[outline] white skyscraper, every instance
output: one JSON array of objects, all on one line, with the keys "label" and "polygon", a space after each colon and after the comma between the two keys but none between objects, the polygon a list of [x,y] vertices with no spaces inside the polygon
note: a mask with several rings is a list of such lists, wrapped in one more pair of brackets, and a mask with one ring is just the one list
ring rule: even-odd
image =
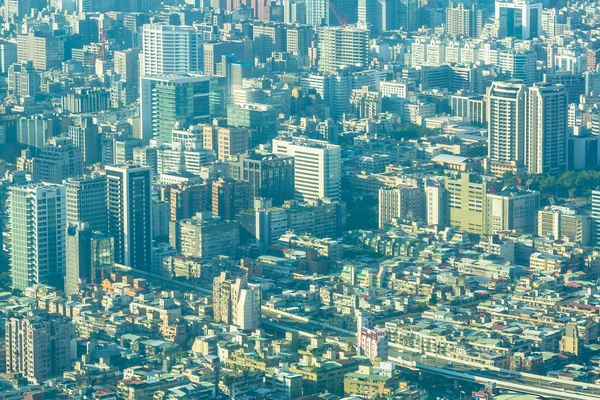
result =
[{"label": "white skyscraper", "polygon": [[328,24],[330,11],[328,5],[327,0],[306,0],[306,23],[316,28]]},{"label": "white skyscraper", "polygon": [[143,26],[143,36],[142,45],[143,61],[141,67],[140,76],[170,74],[200,73],[203,69],[203,41],[201,33],[193,28],[188,26],[181,26],[154,24],[148,24]]},{"label": "white skyscraper", "polygon": [[62,287],[66,264],[66,244],[65,240],[66,224],[66,191],[64,186],[57,185],[35,184],[35,185],[11,187],[9,193],[9,230],[11,238],[9,253],[13,288],[18,289],[23,289],[38,283],[47,284],[60,288]]},{"label": "white skyscraper", "polygon": [[494,82],[488,90],[488,146],[489,170],[496,175],[500,176],[509,171],[514,172],[525,165],[526,99],[527,87],[519,81],[512,81],[503,82]]},{"label": "white skyscraper", "polygon": [[566,170],[566,166],[568,118],[568,96],[564,86],[539,83],[529,88],[528,95],[527,126],[526,139],[527,155],[526,159],[528,172],[537,174],[548,173],[558,173]]},{"label": "white skyscraper", "polygon": [[354,25],[348,25],[346,26],[326,26],[318,29],[319,38],[318,45],[318,54],[319,58],[318,69],[322,72],[334,72],[345,66],[347,67],[358,65],[366,66],[368,61],[368,31]]},{"label": "white skyscraper", "polygon": [[542,15],[543,7],[542,2],[538,2],[534,0],[498,0],[495,4],[495,15],[496,23],[499,27],[501,37],[514,37],[518,39],[527,40],[537,37],[542,33]]},{"label": "white skyscraper", "polygon": [[319,199],[325,197],[339,202],[341,195],[341,150],[340,146],[317,140],[304,139],[291,141],[280,139],[273,139],[273,153],[279,156],[294,156],[294,171],[295,195],[296,199],[303,201]]}]

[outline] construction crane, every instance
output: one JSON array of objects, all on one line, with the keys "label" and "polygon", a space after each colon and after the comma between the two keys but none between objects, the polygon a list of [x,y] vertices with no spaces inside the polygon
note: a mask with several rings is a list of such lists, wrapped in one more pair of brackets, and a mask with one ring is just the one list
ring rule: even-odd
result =
[{"label": "construction crane", "polygon": [[327,3],[329,8],[339,22],[340,26],[345,27],[347,24],[347,17],[348,16],[344,15],[343,19],[339,14],[337,10],[333,5],[330,0],[326,0]]}]

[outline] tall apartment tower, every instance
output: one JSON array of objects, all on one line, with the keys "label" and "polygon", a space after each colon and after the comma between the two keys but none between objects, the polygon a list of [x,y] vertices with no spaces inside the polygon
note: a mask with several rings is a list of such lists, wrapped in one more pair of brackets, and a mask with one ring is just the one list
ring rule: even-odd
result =
[{"label": "tall apartment tower", "polygon": [[515,172],[525,165],[526,101],[527,87],[520,81],[511,80],[506,82],[493,82],[487,93],[488,101],[488,147],[489,169],[494,175],[501,176],[506,172]]},{"label": "tall apartment tower", "polygon": [[140,270],[149,270],[151,266],[152,232],[152,220],[151,187],[152,175],[150,167],[143,167],[133,164],[121,164],[106,167],[108,218],[108,233],[115,238],[115,262]]},{"label": "tall apartment tower", "polygon": [[199,73],[203,71],[203,43],[202,34],[191,26],[181,26],[157,24],[147,24],[143,26],[142,35],[142,48],[143,60],[141,67],[140,76],[171,74]]},{"label": "tall apartment tower", "polygon": [[465,7],[464,3],[459,3],[457,4],[451,4],[451,6],[446,9],[446,33],[450,35],[477,38],[481,32],[485,23],[484,19],[483,10],[479,9],[475,3],[470,7]]},{"label": "tall apartment tower", "polygon": [[83,169],[83,157],[81,149],[75,146],[70,138],[64,137],[54,137],[49,139],[47,144],[43,147],[41,152],[33,159],[33,179],[45,182],[56,183],[62,183],[62,181],[70,177],[76,177],[81,176]]},{"label": "tall apartment tower", "polygon": [[274,139],[272,143],[273,153],[279,156],[292,156],[294,160],[294,178],[295,198],[300,201],[315,200],[321,198],[328,198],[338,202],[341,198],[341,147],[324,141],[304,139],[291,141],[280,139]]},{"label": "tall apartment tower", "polygon": [[592,191],[592,198],[591,202],[592,204],[591,216],[592,220],[592,244],[596,246],[600,243],[600,187]]},{"label": "tall apartment tower", "polygon": [[38,73],[35,69],[31,60],[23,63],[15,63],[8,68],[8,77],[7,79],[8,93],[20,98],[27,97],[34,97],[40,91],[40,77]]},{"label": "tall apartment tower", "polygon": [[227,272],[222,272],[220,276],[215,278],[213,284],[213,309],[215,321],[237,326],[243,330],[254,330],[259,327],[261,311],[260,305],[261,297],[261,290],[259,285],[248,284],[246,277],[235,279],[231,278]]},{"label": "tall apartment tower", "polygon": [[528,99],[526,143],[527,158],[526,156],[527,169],[529,173],[540,174],[550,173],[555,174],[566,170],[567,160],[568,102],[568,96],[564,85],[538,83],[528,89]]},{"label": "tall apartment tower", "polygon": [[172,142],[172,133],[176,125],[186,128],[192,125],[209,122],[210,116],[209,96],[210,88],[210,76],[203,76],[160,75],[156,76],[146,77],[141,78],[140,99],[140,114],[142,138],[146,144],[153,138],[161,139],[166,142]]},{"label": "tall apartment tower", "polygon": [[74,335],[74,327],[63,317],[59,315],[41,314],[12,317],[7,320],[5,325],[6,331],[5,341],[6,345],[6,369],[8,373],[19,373],[28,379],[42,382],[50,378],[61,376],[63,372],[71,368],[71,339]]},{"label": "tall apartment tower", "polygon": [[332,73],[343,67],[359,65],[366,66],[368,59],[368,31],[355,25],[349,25],[345,26],[325,26],[318,29],[319,38],[318,43],[318,54],[319,58],[318,71]]},{"label": "tall apartment tower", "polygon": [[105,176],[99,174],[95,174],[90,176],[69,179],[64,183],[66,187],[67,221],[68,224],[76,224],[82,222],[87,223],[92,231],[98,231],[106,233],[108,225],[106,194],[106,190],[107,180]]},{"label": "tall apartment tower", "polygon": [[100,137],[98,130],[98,125],[94,124],[92,118],[81,118],[81,122],[77,125],[69,126],[68,131],[68,136],[72,141],[74,146],[80,148],[83,158],[84,165],[90,165],[100,161]]},{"label": "tall apartment tower", "polygon": [[379,190],[378,218],[379,224],[379,229],[384,228],[387,223],[391,222],[395,219],[406,219],[415,220],[422,219],[425,202],[423,189],[415,186],[399,186],[395,187],[384,187]]},{"label": "tall apartment tower", "polygon": [[27,186],[17,186],[9,189],[9,229],[11,240],[9,253],[13,288],[22,290],[35,284],[48,284],[62,289],[66,258],[66,244],[65,240],[66,220],[65,186],[37,184]]}]

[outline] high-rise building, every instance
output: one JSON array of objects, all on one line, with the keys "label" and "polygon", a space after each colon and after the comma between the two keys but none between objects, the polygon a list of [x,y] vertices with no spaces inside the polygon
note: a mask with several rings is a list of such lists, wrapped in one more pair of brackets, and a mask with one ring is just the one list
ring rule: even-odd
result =
[{"label": "high-rise building", "polygon": [[67,220],[67,224],[87,223],[89,228],[93,231],[107,232],[108,222],[106,196],[106,189],[107,181],[105,175],[95,174],[90,176],[69,179],[64,183],[66,188]]},{"label": "high-rise building", "polygon": [[93,283],[100,284],[113,271],[114,263],[114,240],[111,236],[105,235],[99,232],[93,232],[87,223],[80,223],[73,225],[68,225],[66,237],[67,249],[66,256],[65,295],[77,294],[81,288],[88,284]]},{"label": "high-rise building", "polygon": [[39,154],[33,160],[33,179],[45,182],[60,183],[64,180],[71,177],[80,177],[83,171],[83,156],[80,148],[74,146],[72,140],[67,137],[50,138]]},{"label": "high-rise building", "polygon": [[273,153],[279,156],[292,156],[294,160],[294,176],[295,198],[302,201],[313,200],[324,198],[328,198],[335,201],[339,201],[341,197],[341,150],[340,146],[317,140],[303,139],[298,139],[290,141],[282,139],[273,139]]},{"label": "high-rise building", "polygon": [[0,73],[7,74],[10,66],[17,62],[17,46],[15,43],[4,41],[0,41]]},{"label": "high-rise building", "polygon": [[459,176],[455,177],[445,177],[445,188],[448,193],[449,213],[449,221],[450,225],[466,232],[478,234],[487,234],[488,230],[487,225],[487,194],[491,187],[493,187],[493,183],[482,179],[479,175],[463,173]]},{"label": "high-rise building", "polygon": [[277,135],[277,112],[271,105],[254,103],[248,103],[239,105],[231,104],[227,106],[227,122],[229,126],[247,128],[251,130],[251,146],[267,143]]},{"label": "high-rise building", "polygon": [[197,124],[209,122],[210,112],[209,102],[210,82],[210,76],[191,76],[162,75],[158,76],[146,76],[141,79],[140,98],[140,113],[142,137],[146,144],[154,137],[169,143],[172,138],[172,132],[176,125],[186,127]]},{"label": "high-rise building", "polygon": [[593,245],[597,246],[600,242],[600,188],[596,188],[595,190],[592,190],[591,202],[592,208],[591,212],[592,224],[592,239]]},{"label": "high-rise building", "polygon": [[143,26],[142,53],[143,60],[140,73],[141,76],[196,73],[200,73],[204,70],[203,53],[203,43],[202,34],[192,27],[180,25],[147,24]]},{"label": "high-rise building", "polygon": [[36,115],[31,117],[22,117],[17,122],[17,142],[28,147],[37,152],[42,149],[51,137],[60,135],[62,129],[60,119],[49,116],[41,115]]},{"label": "high-rise building", "polygon": [[216,181],[212,182],[212,214],[226,220],[233,220],[238,212],[246,209],[250,207],[249,194],[249,187],[248,182],[235,180],[230,178],[220,178]]},{"label": "high-rise building", "polygon": [[26,16],[31,9],[31,2],[28,0],[6,0],[4,3],[4,17],[6,21],[18,20]]},{"label": "high-rise building", "polygon": [[248,283],[246,277],[235,279],[231,278],[227,272],[222,272],[220,276],[215,278],[213,284],[213,312],[216,321],[238,326],[240,329],[245,331],[258,329],[260,323],[261,307],[260,309],[261,295],[261,290],[260,285],[253,285]]},{"label": "high-rise building", "polygon": [[171,246],[184,256],[189,257],[196,257],[208,259],[221,255],[234,257],[239,249],[239,224],[235,221],[227,221],[217,217],[213,217],[210,212],[197,213],[194,217],[178,221],[170,221],[169,226],[169,238]]},{"label": "high-rise building", "polygon": [[78,147],[82,153],[84,165],[90,165],[100,161],[100,136],[98,132],[98,125],[94,124],[92,118],[86,118],[82,118],[80,123],[69,127],[68,130],[68,136],[72,141],[74,146]]},{"label": "high-rise building", "polygon": [[9,216],[9,230],[11,238],[9,250],[12,281],[12,288],[22,290],[35,284],[47,284],[61,288],[65,271],[66,253],[65,233],[66,229],[66,192],[64,186],[36,184],[27,186],[17,186],[10,188],[8,212]]},{"label": "high-rise building", "polygon": [[169,187],[164,189],[163,199],[169,202],[170,206],[170,220],[175,221],[193,217],[196,213],[207,211],[212,208],[212,196],[211,187],[206,184],[193,184],[191,185],[178,185],[174,187]]},{"label": "high-rise building", "polygon": [[134,164],[121,164],[106,167],[108,219],[108,234],[114,237],[115,243],[115,262],[140,270],[149,270],[151,263],[152,235],[152,219],[151,189],[152,175],[150,167],[141,167]]},{"label": "high-rise building", "polygon": [[27,33],[29,34],[17,36],[17,62],[26,62],[31,60],[35,69],[42,71],[60,67],[65,55],[64,42],[64,38],[59,36],[49,36],[37,33]]},{"label": "high-rise building", "polygon": [[518,39],[527,40],[538,37],[542,32],[542,11],[543,7],[542,3],[535,0],[500,0],[495,2],[495,19],[500,31],[500,37],[514,37]]},{"label": "high-rise building", "polygon": [[461,2],[457,4],[451,4],[451,6],[446,9],[446,23],[445,28],[447,34],[457,36],[471,37],[474,38],[478,37],[482,30],[485,22],[484,14],[483,10],[479,9],[476,4],[472,4],[471,7],[465,7],[465,4]]},{"label": "high-rise building", "polygon": [[319,71],[332,73],[343,67],[348,67],[357,65],[366,66],[368,61],[368,31],[355,25],[348,25],[346,26],[326,26],[318,29],[318,54],[319,58],[318,67]]},{"label": "high-rise building", "polygon": [[536,191],[528,191],[515,188],[505,188],[498,192],[487,194],[487,214],[488,222],[487,224],[488,234],[495,234],[506,231],[515,231],[520,233],[531,234],[537,232],[537,212],[539,208],[540,200],[540,193]]},{"label": "high-rise building", "polygon": [[364,24],[371,30],[377,32],[381,32],[389,30],[398,29],[398,18],[399,0],[358,0],[358,24]]},{"label": "high-rise building", "polygon": [[526,102],[527,87],[519,81],[509,81],[507,82],[494,82],[488,90],[488,143],[489,171],[498,176],[502,176],[506,171],[515,172],[525,165]]},{"label": "high-rise building", "polygon": [[7,77],[8,94],[16,96],[17,98],[30,97],[35,97],[40,89],[40,77],[33,65],[33,61],[29,61],[22,63],[15,63],[8,68],[8,79]]},{"label": "high-rise building", "polygon": [[437,225],[443,227],[447,226],[449,218],[448,213],[449,213],[448,206],[448,194],[443,184],[441,185],[435,184],[437,185],[428,185],[425,189],[425,217],[428,225]]},{"label": "high-rise building", "polygon": [[397,7],[398,22],[400,29],[401,27],[404,31],[411,32],[415,31],[421,26],[420,21],[419,10],[419,6],[420,2],[417,0],[398,0]]},{"label": "high-rise building", "polygon": [[218,126],[214,125],[205,125],[203,129],[204,149],[212,149],[220,160],[226,160],[232,157],[240,154],[248,150],[250,137],[249,136],[249,131],[242,127],[224,127]]},{"label": "high-rise building", "polygon": [[421,220],[423,216],[423,206],[425,205],[424,192],[422,188],[415,186],[396,186],[394,187],[384,187],[379,190],[378,220],[380,229],[385,227],[385,225],[397,219]]},{"label": "high-rise building", "polygon": [[591,241],[591,233],[592,221],[591,216],[581,213],[575,208],[564,206],[548,206],[538,211],[538,218],[537,235],[540,237],[545,237],[557,240],[564,240],[574,243],[580,243],[585,246],[590,245]]},{"label": "high-rise building", "polygon": [[5,327],[6,331],[5,339],[6,347],[6,372],[22,374],[25,378],[39,382],[55,377],[61,377],[62,373],[70,369],[72,360],[76,356],[71,351],[71,341],[75,334],[74,326],[60,315],[41,313],[37,315],[17,316],[7,319]]},{"label": "high-rise building", "polygon": [[115,51],[113,57],[115,73],[119,76],[120,80],[125,82],[138,88],[140,73],[139,69],[140,59],[140,50],[135,48],[131,48],[126,50],[119,50]]},{"label": "high-rise building", "polygon": [[233,179],[247,181],[249,185],[249,197],[251,202],[256,198],[266,198],[271,199],[273,206],[281,206],[283,202],[294,198],[294,158],[290,156],[278,156],[274,154],[257,152],[258,151],[250,151],[241,155],[236,159],[230,162],[230,173]]},{"label": "high-rise building", "polygon": [[327,0],[306,0],[306,23],[316,28],[322,26],[328,25],[329,19],[330,9]]},{"label": "high-rise building", "polygon": [[539,83],[529,88],[527,99],[526,162],[528,172],[536,174],[557,173],[565,171],[567,163],[568,106],[567,101],[567,93],[564,86]]},{"label": "high-rise building", "polygon": [[109,109],[111,105],[110,98],[110,93],[106,88],[90,87],[78,87],[66,91],[62,96],[62,108],[65,113],[81,114],[82,113],[93,113]]}]

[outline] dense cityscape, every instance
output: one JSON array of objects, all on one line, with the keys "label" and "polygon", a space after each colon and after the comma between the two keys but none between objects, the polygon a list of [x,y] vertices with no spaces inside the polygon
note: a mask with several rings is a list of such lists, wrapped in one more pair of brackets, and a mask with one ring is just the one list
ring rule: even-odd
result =
[{"label": "dense cityscape", "polygon": [[0,0],[0,400],[366,400],[600,400],[600,2],[589,0]]}]

